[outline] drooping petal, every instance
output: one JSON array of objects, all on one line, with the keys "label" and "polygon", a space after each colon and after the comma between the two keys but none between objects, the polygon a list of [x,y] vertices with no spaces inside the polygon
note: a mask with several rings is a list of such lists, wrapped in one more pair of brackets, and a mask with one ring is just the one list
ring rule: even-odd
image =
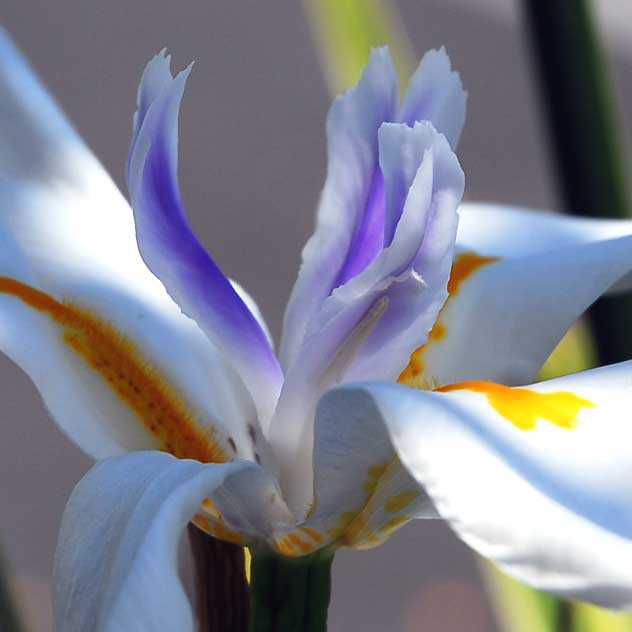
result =
[{"label": "drooping petal", "polygon": [[409,364],[399,378],[401,382],[410,386],[426,388],[472,379],[496,381],[508,384],[519,384],[531,381],[564,333],[591,303],[632,270],[632,237],[622,237],[617,239],[589,242],[527,256],[497,259],[472,253],[462,253],[455,258],[448,290],[451,295],[442,310],[426,344],[413,354]]},{"label": "drooping petal", "polygon": [[460,219],[457,237],[457,245],[464,251],[474,251],[483,255],[507,258],[512,257],[521,257],[560,249],[568,246],[600,240],[615,238],[632,234],[632,220],[610,220],[598,218],[586,218],[526,208],[480,203],[463,202],[459,208]]},{"label": "drooping petal", "polygon": [[[0,347],[33,379],[48,408],[63,430],[87,452],[98,459],[132,449],[162,448],[207,461],[210,457],[255,458],[249,425],[260,435],[253,406],[240,380],[192,320],[183,315],[139,257],[131,209],[92,154],[81,141],[6,35],[0,33]],[[264,460],[265,446],[255,448]],[[179,429],[194,431],[186,439]]]},{"label": "drooping petal", "polygon": [[318,210],[316,230],[303,249],[301,268],[286,309],[280,355],[284,367],[289,366],[296,357],[310,319],[338,283],[348,257],[360,258],[365,265],[379,252],[383,243],[383,188],[380,182],[373,182],[378,166],[378,129],[383,122],[394,118],[397,104],[397,83],[391,59],[387,49],[378,49],[372,51],[366,68],[357,86],[336,100],[331,107],[327,121],[328,162],[327,177]]},{"label": "drooping petal", "polygon": [[458,73],[452,70],[451,63],[444,47],[437,50],[431,50],[425,53],[416,71],[412,77],[398,115],[398,120],[412,126],[418,121],[430,121],[436,129],[445,135],[451,146],[455,149],[465,122],[467,94],[464,90]]},{"label": "drooping petal", "polygon": [[342,422],[342,411],[329,405],[328,395],[319,404],[314,433],[314,501],[304,525],[309,533],[318,534],[325,542],[333,541],[340,545],[361,548],[371,547],[383,541],[395,530],[413,518],[437,517],[434,506],[420,485],[402,466],[379,415],[366,415],[366,406],[355,406],[353,398],[350,394],[346,399],[345,420]]},{"label": "drooping petal", "polygon": [[137,239],[141,254],[149,267],[164,284],[168,292],[185,313],[190,316],[225,354],[240,375],[253,397],[261,419],[268,420],[274,407],[283,378],[275,356],[259,324],[227,279],[192,232],[183,211],[177,180],[177,131],[179,107],[190,68],[171,79],[168,57],[163,54],[153,59],[145,73],[139,92],[139,109],[135,118],[135,127],[128,165],[128,182],[135,218]]},{"label": "drooping petal", "polygon": [[283,486],[290,505],[298,514],[311,496],[311,464],[313,412],[319,395],[334,384],[360,379],[395,379],[406,364],[412,350],[425,340],[447,295],[446,290],[457,223],[456,209],[463,191],[463,175],[457,160],[444,137],[436,132],[429,123],[411,127],[401,124],[383,126],[380,132],[380,152],[383,159],[388,213],[398,218],[392,241],[364,271],[342,286],[335,289],[312,318],[302,347],[295,361],[289,368],[270,433],[271,440],[284,464]]},{"label": "drooping petal", "polygon": [[329,423],[347,423],[350,409],[356,411],[350,420],[381,419],[402,463],[433,500],[440,515],[448,521],[460,537],[481,554],[499,563],[506,571],[536,588],[614,608],[632,609],[632,497],[628,482],[632,473],[632,459],[629,448],[632,430],[629,421],[632,375],[631,361],[523,388],[510,388],[491,383],[473,382],[447,386],[442,393],[421,392],[385,384],[343,388],[326,396],[320,413],[335,417]]},{"label": "drooping petal", "polygon": [[164,453],[142,452],[113,458],[97,464],[75,488],[64,513],[54,567],[54,610],[57,629],[67,632],[105,632],[159,630],[178,632],[194,630],[193,614],[178,574],[177,556],[178,544],[185,528],[206,498],[212,502],[228,488],[230,499],[230,518],[230,527],[238,530],[241,525],[247,533],[257,528],[262,539],[278,520],[277,508],[269,495],[275,492],[274,484],[257,465],[244,462],[220,465],[206,465],[193,461],[176,459]]}]

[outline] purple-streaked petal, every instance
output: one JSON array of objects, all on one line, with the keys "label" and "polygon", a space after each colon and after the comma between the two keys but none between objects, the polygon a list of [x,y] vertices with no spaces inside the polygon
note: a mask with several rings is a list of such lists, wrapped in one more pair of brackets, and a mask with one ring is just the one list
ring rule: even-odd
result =
[{"label": "purple-streaked petal", "polygon": [[327,178],[318,209],[316,229],[304,248],[302,256],[303,262],[285,313],[280,355],[283,367],[289,366],[297,355],[310,319],[333,289],[372,260],[383,247],[383,209],[381,188],[375,177],[378,166],[378,130],[382,122],[393,119],[397,105],[397,83],[390,56],[386,49],[372,50],[368,64],[357,86],[335,101],[329,113],[327,122],[328,164]]},{"label": "purple-streaked petal", "polygon": [[412,126],[418,121],[430,121],[438,131],[444,134],[452,147],[456,148],[465,120],[467,95],[463,89],[459,74],[452,70],[450,60],[444,48],[437,50],[430,50],[424,56],[410,81],[408,89],[400,109],[397,120]]},{"label": "purple-streaked petal", "polygon": [[386,218],[384,178],[378,159],[377,132],[382,122],[398,121],[410,126],[422,120],[430,121],[439,132],[444,133],[452,146],[456,145],[464,122],[466,98],[458,74],[452,71],[449,59],[444,49],[427,52],[412,79],[409,90],[400,111],[396,113],[397,87],[391,62],[386,49],[372,51],[368,65],[357,87],[335,102],[328,118],[329,163],[327,180],[320,203],[316,230],[303,251],[303,263],[286,311],[281,346],[281,363],[287,369],[296,358],[312,317],[335,288],[342,286],[364,271],[376,258],[385,245],[389,245],[399,217]]},{"label": "purple-streaked petal", "polygon": [[143,78],[149,84],[139,89],[139,109],[128,166],[128,182],[136,225],[137,240],[141,254],[147,265],[162,282],[173,299],[187,315],[191,317],[224,353],[240,375],[254,399],[260,418],[264,421],[272,414],[282,379],[281,370],[264,332],[230,283],[194,235],[184,215],[177,179],[177,131],[179,107],[190,67],[167,83],[168,58],[159,56],[152,61]]},{"label": "purple-streaked petal", "polygon": [[[270,432],[271,440],[282,464],[282,485],[293,510],[300,513],[309,501],[311,492],[311,462],[313,414],[317,399],[326,389],[336,384],[359,379],[395,379],[406,365],[412,351],[425,342],[446,297],[457,223],[456,210],[463,191],[463,174],[456,158],[445,138],[427,122],[411,128],[403,124],[384,125],[380,134],[380,144],[389,147],[384,153],[384,167],[387,208],[401,214],[392,242],[363,272],[333,291],[310,321],[301,349],[294,363],[289,367]],[[391,191],[403,191],[403,197]]]}]

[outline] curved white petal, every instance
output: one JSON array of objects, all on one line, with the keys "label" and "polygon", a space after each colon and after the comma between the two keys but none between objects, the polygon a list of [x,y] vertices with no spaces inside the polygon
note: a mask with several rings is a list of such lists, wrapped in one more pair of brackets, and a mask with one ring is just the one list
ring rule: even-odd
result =
[{"label": "curved white petal", "polygon": [[632,472],[630,409],[632,401],[632,362],[628,362],[523,388],[511,388],[481,382],[456,385],[444,393],[424,393],[393,385],[371,385],[341,389],[324,397],[323,412],[347,422],[349,408],[355,409],[354,418],[383,420],[394,448],[403,464],[433,500],[440,514],[451,524],[457,534],[481,554],[498,562],[506,571],[536,588],[614,608],[632,609],[632,494],[629,482]]},{"label": "curved white petal", "polygon": [[472,379],[498,381],[509,385],[530,382],[564,333],[591,303],[632,270],[632,236],[609,240],[587,242],[526,256],[495,259],[471,253],[456,256],[448,289],[450,294],[429,337],[429,342],[414,353],[409,364],[400,377],[400,382],[412,386],[426,388]]},{"label": "curved white petal", "polygon": [[105,460],[94,467],[75,488],[64,513],[54,566],[54,610],[57,629],[64,632],[143,632],[151,630],[170,632],[194,631],[193,613],[178,575],[177,554],[178,544],[185,527],[197,512],[203,499],[230,494],[231,519],[247,530],[260,527],[265,534],[267,518],[274,518],[269,497],[271,484],[257,465],[243,462],[219,465],[206,465],[193,461],[176,459],[164,453],[141,452]]},{"label": "curved white petal", "polygon": [[[506,258],[534,255],[578,244],[624,236],[632,234],[632,220],[612,220],[596,218],[586,218],[526,208],[481,203],[463,202],[459,208],[460,221],[457,236],[457,247],[464,251],[473,251],[486,256],[496,256]],[[627,277],[611,289],[621,290],[628,289],[632,284],[632,277]]]},{"label": "curved white petal", "polygon": [[[196,325],[183,315],[142,261],[137,249],[131,209],[93,155],[80,140],[6,35],[0,34],[0,240],[3,246],[0,256],[0,347],[31,376],[57,423],[86,451],[99,459],[126,450],[169,446],[150,427],[154,421],[151,406],[165,401],[165,387],[176,419],[194,419],[199,442],[217,441],[225,458],[254,458],[255,451],[266,461],[264,445],[253,448],[249,426],[261,437],[252,403],[239,379]],[[185,456],[205,457],[182,444],[171,448]],[[115,364],[95,366],[98,353]],[[77,351],[77,335],[82,339],[83,353]],[[122,360],[135,360],[134,366],[120,366]],[[72,312],[75,322],[63,320]],[[35,306],[28,297],[39,296]]]}]

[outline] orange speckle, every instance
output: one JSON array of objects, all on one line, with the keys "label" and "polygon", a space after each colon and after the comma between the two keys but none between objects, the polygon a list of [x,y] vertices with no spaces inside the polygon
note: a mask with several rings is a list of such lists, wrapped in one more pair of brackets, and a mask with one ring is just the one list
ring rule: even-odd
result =
[{"label": "orange speckle", "polygon": [[311,528],[307,527],[302,527],[300,530],[306,535],[317,543],[321,543],[324,539],[322,535],[317,531]]},{"label": "orange speckle", "polygon": [[[471,252],[460,254],[454,259],[447,287],[448,297],[441,311],[443,311],[451,299],[458,291],[463,281],[483,266],[498,261],[498,257],[484,257]],[[428,335],[428,342],[421,346],[412,353],[408,365],[400,374],[397,381],[408,386],[419,387],[423,384],[420,379],[425,369],[423,355],[429,345],[444,338],[447,332],[446,328],[440,321],[441,313]]]},{"label": "orange speckle", "polygon": [[515,388],[488,382],[463,382],[438,388],[437,391],[444,392],[460,390],[468,390],[486,395],[488,402],[496,411],[500,415],[509,421],[519,429],[528,430],[535,428],[537,419],[543,419],[562,428],[571,429],[575,426],[579,409],[593,407],[593,403],[570,392],[566,391],[547,393],[541,393],[525,388]]},{"label": "orange speckle", "polygon": [[302,538],[297,534],[292,534],[288,536],[291,543],[299,550],[304,553],[311,552],[315,547],[313,543],[307,541]]},{"label": "orange speckle", "polygon": [[45,293],[19,281],[6,277],[0,277],[0,292],[18,298],[27,305],[47,315],[62,328],[63,340],[108,384],[120,401],[128,406],[144,426],[157,440],[160,448],[180,458],[190,458],[205,462],[225,462],[229,459],[209,429],[202,426],[198,423],[193,413],[159,369],[151,365],[132,341],[110,324],[99,319],[97,315],[74,305],[59,301]]},{"label": "orange speckle", "polygon": [[437,321],[429,333],[428,340],[431,341],[436,341],[440,340],[445,337],[446,333],[446,328],[441,322]]},{"label": "orange speckle", "polygon": [[458,290],[463,281],[471,276],[472,274],[485,265],[498,261],[499,257],[485,257],[472,252],[460,254],[454,259],[447,288],[449,296],[453,296]]}]

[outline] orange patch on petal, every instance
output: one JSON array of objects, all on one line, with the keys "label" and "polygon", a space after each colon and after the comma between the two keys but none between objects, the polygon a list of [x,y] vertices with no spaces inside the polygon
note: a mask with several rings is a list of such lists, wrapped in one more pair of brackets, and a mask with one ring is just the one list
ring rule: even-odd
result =
[{"label": "orange patch on petal", "polygon": [[0,277],[0,292],[18,298],[27,305],[47,315],[62,328],[63,340],[72,349],[108,384],[120,401],[128,406],[144,426],[157,439],[159,448],[180,458],[190,458],[205,462],[225,462],[230,460],[209,429],[199,425],[194,414],[159,369],[150,365],[132,341],[110,324],[99,319],[97,315],[85,309],[59,301],[45,293],[28,285],[7,277]]},{"label": "orange patch on petal", "polygon": [[472,252],[460,254],[454,259],[447,288],[449,296],[456,294],[461,284],[475,272],[485,265],[498,261],[498,257],[481,256]]},{"label": "orange patch on petal", "polygon": [[[498,257],[485,257],[470,252],[460,254],[454,259],[447,287],[448,297],[441,311],[443,311],[451,299],[458,291],[462,283],[474,273],[482,267],[498,260]],[[440,321],[440,315],[428,335],[428,342],[421,346],[412,353],[408,365],[400,374],[397,381],[400,383],[415,387],[420,387],[420,380],[425,368],[424,364],[423,355],[429,345],[444,338],[447,332],[446,327]]]},{"label": "orange patch on petal", "polygon": [[534,428],[538,419],[542,419],[562,428],[571,429],[575,427],[580,409],[593,407],[594,403],[567,391],[544,393],[537,392],[529,389],[510,387],[489,382],[463,382],[436,388],[441,392],[467,390],[486,395],[488,401],[497,413],[522,430],[530,430]]}]

